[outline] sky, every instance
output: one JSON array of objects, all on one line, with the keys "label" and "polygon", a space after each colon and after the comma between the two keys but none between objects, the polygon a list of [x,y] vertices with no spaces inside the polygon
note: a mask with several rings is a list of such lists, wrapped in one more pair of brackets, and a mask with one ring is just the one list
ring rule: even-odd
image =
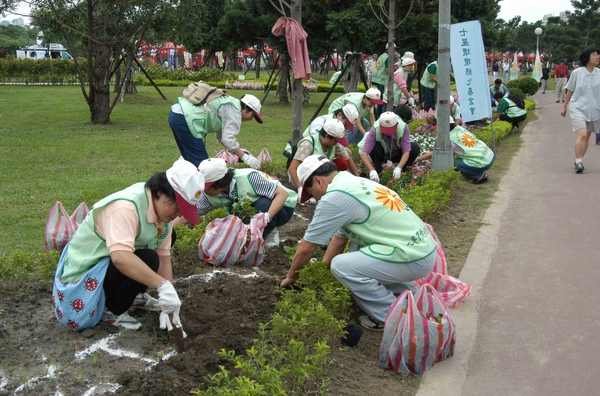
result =
[{"label": "sky", "polygon": [[[566,10],[573,11],[571,0],[503,0],[500,2],[501,8],[498,17],[507,21],[518,15],[521,15],[521,20],[531,23],[541,20],[544,15],[551,14],[554,16],[559,16],[559,13]],[[29,8],[25,3],[21,3],[18,9],[18,13],[28,13]],[[7,15],[5,18],[10,20],[18,17],[13,15]],[[29,18],[25,18],[27,23]],[[1,15],[0,19],[4,19]]]},{"label": "sky", "polygon": [[571,0],[502,0],[500,3],[501,9],[498,17],[508,21],[516,16],[521,16],[521,21],[525,21],[532,23],[542,19],[544,15],[551,14],[554,16],[559,16],[560,11],[572,11],[574,10],[571,4]]}]

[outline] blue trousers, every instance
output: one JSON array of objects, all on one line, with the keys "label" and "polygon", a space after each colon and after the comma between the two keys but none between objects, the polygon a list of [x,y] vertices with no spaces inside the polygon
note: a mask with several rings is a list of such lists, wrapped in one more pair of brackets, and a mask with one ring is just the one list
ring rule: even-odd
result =
[{"label": "blue trousers", "polygon": [[197,138],[192,135],[182,114],[178,114],[171,111],[168,118],[169,125],[171,128],[182,157],[193,164],[197,167],[202,161],[209,158],[205,145],[203,140]]},{"label": "blue trousers", "polygon": [[455,164],[457,169],[465,176],[471,179],[478,180],[482,177],[483,173],[489,169],[494,164],[495,156],[490,163],[490,164],[482,168],[477,168],[466,165],[462,159],[457,159]]},{"label": "blue trousers", "polygon": [[430,109],[435,109],[436,105],[435,88],[429,88],[422,86],[421,85],[421,90],[423,94],[424,108],[424,110],[428,111]]},{"label": "blue trousers", "polygon": [[[264,229],[263,234],[264,239],[277,227],[281,226],[287,223],[292,217],[295,209],[284,206],[271,220]],[[253,206],[257,211],[262,213],[267,212],[272,203],[271,199],[265,197],[261,197],[255,202],[254,202]]]}]

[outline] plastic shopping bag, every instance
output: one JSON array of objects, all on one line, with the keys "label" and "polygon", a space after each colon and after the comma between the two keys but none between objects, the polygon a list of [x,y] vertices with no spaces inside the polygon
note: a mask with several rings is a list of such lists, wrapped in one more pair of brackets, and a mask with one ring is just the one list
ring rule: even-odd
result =
[{"label": "plastic shopping bag", "polygon": [[70,216],[74,229],[75,231],[83,221],[89,212],[89,208],[85,202],[82,202]]},{"label": "plastic shopping bag", "polygon": [[235,155],[226,150],[222,150],[216,154],[214,158],[221,158],[225,160],[227,164],[231,165],[235,165],[238,161],[238,157]]},{"label": "plastic shopping bag", "polygon": [[46,251],[55,250],[62,252],[65,247],[76,230],[73,225],[73,222],[60,201],[56,201],[52,207],[47,217],[45,228],[45,245]]},{"label": "plastic shopping bag", "polygon": [[266,224],[264,213],[259,213],[258,215],[252,218],[248,227],[249,239],[244,247],[244,251],[240,261],[241,264],[245,266],[251,266],[255,267],[261,265],[264,259],[264,240],[262,235]]},{"label": "plastic shopping bag", "polygon": [[436,243],[436,261],[434,266],[433,271],[434,272],[446,275],[448,275],[446,258],[441,243],[438,238],[435,232],[433,227],[429,224],[425,223],[426,226],[430,232],[434,239]]},{"label": "plastic shopping bag", "polygon": [[201,260],[214,265],[221,266],[230,266],[235,264],[240,258],[246,238],[246,234],[249,226],[244,224],[240,218],[233,215],[227,217],[216,219],[207,225],[205,232],[198,244],[198,255]]},{"label": "plastic shopping bag", "polygon": [[377,366],[407,375],[417,375],[421,374],[438,362],[452,356],[455,343],[455,324],[448,308],[439,294],[430,284],[424,284],[414,295],[408,290],[400,295],[389,310],[386,318],[384,332],[377,359]]},{"label": "plastic shopping bag", "polygon": [[427,276],[415,282],[414,283],[420,286],[427,283],[431,285],[438,292],[445,302],[448,307],[455,307],[459,302],[470,294],[472,288],[470,284],[461,281],[457,278],[448,275],[432,272]]},{"label": "plastic shopping bag", "polygon": [[257,158],[261,163],[264,162],[272,162],[272,160],[270,154],[266,148],[263,148],[259,154]]}]

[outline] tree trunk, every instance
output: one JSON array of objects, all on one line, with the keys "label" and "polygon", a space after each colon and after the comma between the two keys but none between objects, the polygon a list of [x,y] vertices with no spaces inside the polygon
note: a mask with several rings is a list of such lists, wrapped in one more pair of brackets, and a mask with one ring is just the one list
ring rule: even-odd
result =
[{"label": "tree trunk", "polygon": [[289,57],[287,53],[282,55],[280,63],[280,70],[277,89],[275,95],[279,97],[279,102],[283,104],[289,104],[288,95],[288,82],[290,70],[289,67]]},{"label": "tree trunk", "polygon": [[[300,140],[302,136],[302,117],[303,93],[302,79],[293,79],[292,88],[292,142],[296,142]],[[302,1],[300,0],[291,0],[291,17],[301,25],[302,23],[302,7],[301,9]]]},{"label": "tree trunk", "polygon": [[91,113],[91,120],[93,124],[106,124],[110,123],[110,82],[109,78],[111,58],[111,50],[109,46],[104,44],[97,47],[95,52],[94,67],[92,76],[93,80],[91,87],[92,92],[89,97],[88,103]]}]

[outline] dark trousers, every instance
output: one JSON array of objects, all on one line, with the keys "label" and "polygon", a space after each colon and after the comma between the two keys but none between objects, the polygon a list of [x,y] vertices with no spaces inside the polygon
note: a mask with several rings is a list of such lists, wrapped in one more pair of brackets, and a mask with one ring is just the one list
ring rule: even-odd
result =
[{"label": "dark trousers", "polygon": [[514,118],[512,118],[505,114],[502,114],[499,118],[500,120],[508,122],[512,124],[513,128],[518,128],[519,126],[519,122],[525,121],[527,114],[522,114],[524,115]]},{"label": "dark trousers", "polygon": [[197,167],[202,161],[209,158],[205,145],[203,140],[197,138],[192,135],[182,114],[178,114],[171,111],[169,115],[168,121],[171,128],[182,157],[193,164]]},{"label": "dark trousers", "polygon": [[[386,156],[382,143],[376,142],[375,146],[369,155],[374,167],[378,174],[381,174],[383,168],[383,164],[389,159],[394,163],[398,163],[401,158],[403,153],[401,150],[393,155],[389,156]],[[402,169],[403,172],[407,172],[408,166],[411,166],[420,154],[420,148],[417,143],[411,141],[411,149],[408,160]]]},{"label": "dark trousers", "polygon": [[421,87],[421,91],[423,94],[423,98],[424,106],[423,108],[426,112],[430,109],[435,109],[436,107],[436,101],[435,88],[429,88],[422,86]]},{"label": "dark trousers", "polygon": [[[284,206],[271,220],[267,225],[263,232],[263,237],[266,238],[275,228],[283,225],[287,223],[292,217],[295,209]],[[259,212],[263,213],[268,211],[269,207],[271,206],[272,200],[265,197],[261,197],[253,204],[254,208]]]},{"label": "dark trousers", "polygon": [[[127,311],[131,306],[137,294],[142,293],[147,291],[147,286],[128,277],[118,270],[111,260],[108,266],[103,287],[105,292],[106,300],[105,304],[106,308],[114,314],[119,315]],[[158,253],[154,250],[150,249],[138,249],[133,252],[138,257],[155,272],[158,271],[160,264]],[[172,247],[175,243],[176,239],[175,229],[172,232]]]},{"label": "dark trousers", "polygon": [[[118,270],[111,260],[107,269],[103,287],[106,295],[106,308],[116,315],[119,315],[127,311],[131,306],[137,294],[147,291],[147,286],[128,277]],[[138,249],[133,253],[138,257],[156,273],[159,268],[159,257],[157,251],[150,249]]]}]

